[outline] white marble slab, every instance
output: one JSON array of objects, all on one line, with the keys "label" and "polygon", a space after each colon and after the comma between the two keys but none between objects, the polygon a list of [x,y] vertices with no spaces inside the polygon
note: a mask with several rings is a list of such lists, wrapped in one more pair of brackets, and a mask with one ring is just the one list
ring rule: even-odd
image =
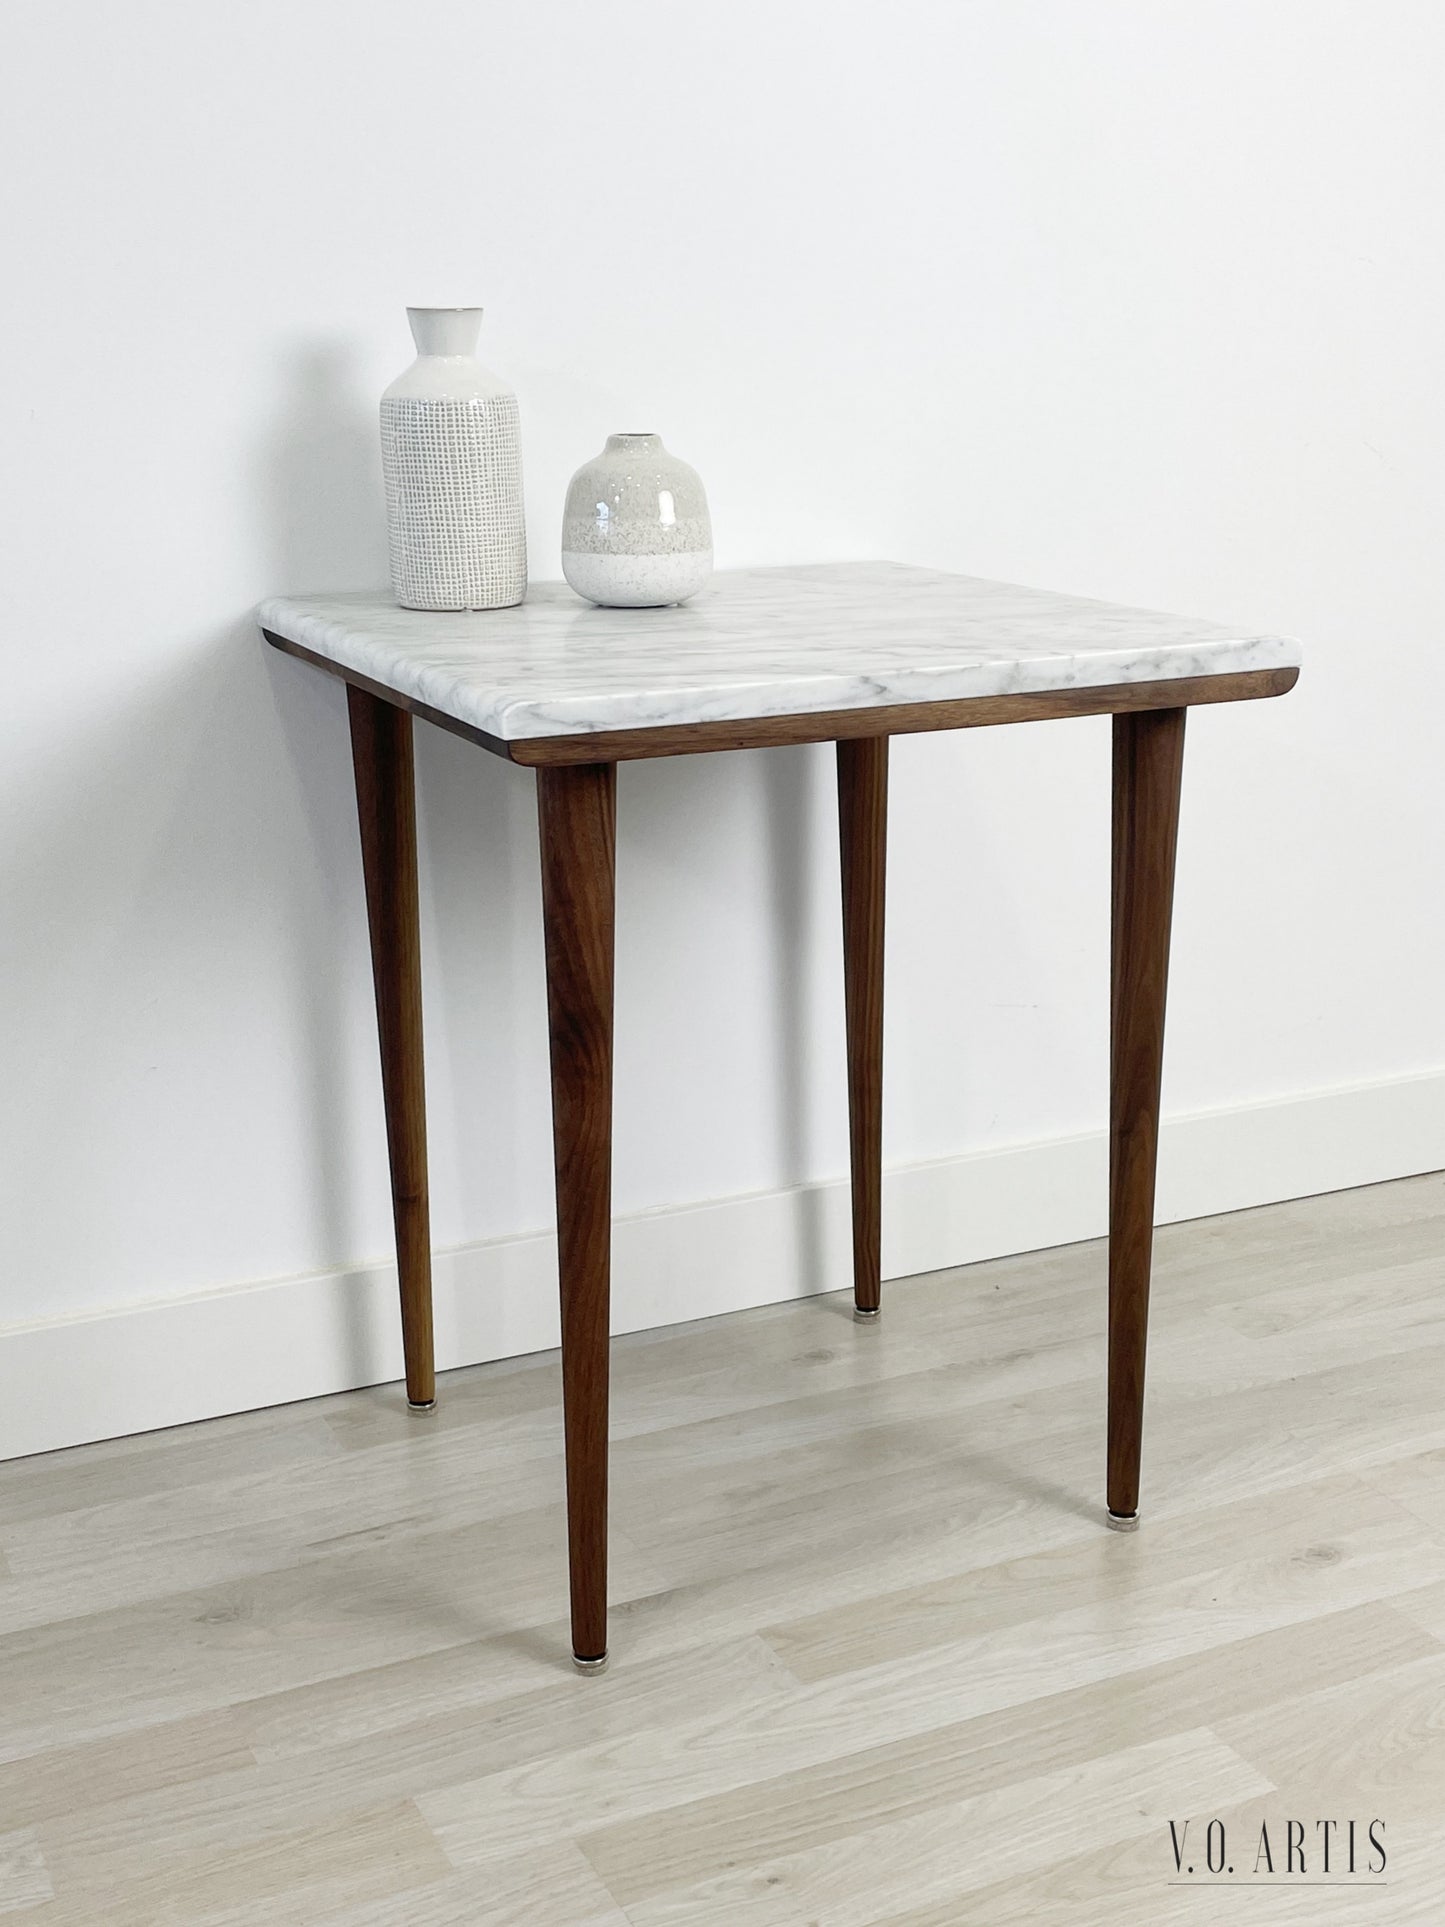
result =
[{"label": "white marble slab", "polygon": [[686,605],[653,610],[597,609],[561,583],[535,584],[518,608],[490,613],[434,614],[403,610],[383,591],[272,599],[258,611],[262,627],[475,728],[505,740],[1169,679],[1296,665],[1297,645],[1266,633],[890,563],[867,562],[721,572],[701,595]]}]

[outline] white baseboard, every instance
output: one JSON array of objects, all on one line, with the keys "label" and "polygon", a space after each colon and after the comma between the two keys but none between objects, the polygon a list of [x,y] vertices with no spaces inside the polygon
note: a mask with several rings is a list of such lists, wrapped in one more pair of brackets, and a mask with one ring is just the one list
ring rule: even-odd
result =
[{"label": "white baseboard", "polygon": [[[65,1320],[0,1328],[0,1460],[395,1379],[402,1375],[394,1267],[380,1265],[237,1286]],[[1444,1072],[1164,1120],[1161,1136],[1158,1218],[1166,1223],[1445,1168]],[[841,1288],[850,1280],[846,1185],[836,1182],[652,1212],[617,1220],[614,1233],[613,1329],[631,1331]],[[886,1172],[884,1203],[884,1272],[894,1277],[1097,1237],[1105,1230],[1106,1140],[1100,1133],[1023,1144]],[[438,1364],[441,1369],[546,1349],[557,1344],[554,1240],[537,1234],[438,1252],[434,1268]]]}]

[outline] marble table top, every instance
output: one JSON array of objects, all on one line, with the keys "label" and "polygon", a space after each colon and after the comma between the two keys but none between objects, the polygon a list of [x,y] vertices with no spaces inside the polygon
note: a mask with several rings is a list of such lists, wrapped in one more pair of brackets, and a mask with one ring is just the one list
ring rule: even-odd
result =
[{"label": "marble table top", "polygon": [[386,591],[272,598],[257,612],[262,628],[501,741],[989,696],[1045,692],[1295,666],[1300,658],[1295,643],[1267,633],[886,562],[859,562],[721,572],[698,598],[682,606],[639,610],[601,609],[583,602],[563,583],[534,584],[520,607],[489,613],[422,613],[400,609]]}]

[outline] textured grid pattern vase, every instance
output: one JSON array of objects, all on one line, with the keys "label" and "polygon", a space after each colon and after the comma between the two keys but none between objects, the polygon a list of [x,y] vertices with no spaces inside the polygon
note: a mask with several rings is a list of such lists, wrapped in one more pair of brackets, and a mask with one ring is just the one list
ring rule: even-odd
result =
[{"label": "textured grid pattern vase", "polygon": [[412,309],[407,310],[419,358],[386,392],[381,402],[381,439],[393,589],[401,606],[424,610],[495,609],[521,603],[526,591],[526,554],[518,407],[514,392],[479,366],[474,351],[481,320],[480,309]]}]

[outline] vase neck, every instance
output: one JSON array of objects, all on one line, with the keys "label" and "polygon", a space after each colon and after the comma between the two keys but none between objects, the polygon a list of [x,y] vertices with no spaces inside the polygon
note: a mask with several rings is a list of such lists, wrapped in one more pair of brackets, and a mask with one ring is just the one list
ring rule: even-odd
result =
[{"label": "vase neck", "polygon": [[419,355],[472,357],[475,353],[483,312],[482,308],[426,308],[408,307],[407,314],[412,334]]},{"label": "vase neck", "polygon": [[652,432],[628,432],[608,435],[605,448],[610,452],[661,452],[663,447],[660,435]]}]

